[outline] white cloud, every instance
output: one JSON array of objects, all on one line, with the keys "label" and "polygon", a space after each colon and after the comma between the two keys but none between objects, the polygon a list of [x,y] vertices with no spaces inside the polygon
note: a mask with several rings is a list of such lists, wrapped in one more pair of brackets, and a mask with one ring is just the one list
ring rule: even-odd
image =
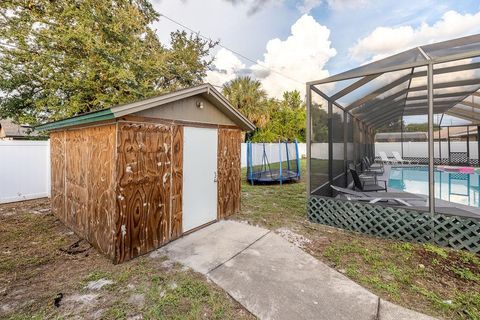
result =
[{"label": "white cloud", "polygon": [[329,59],[336,55],[336,50],[331,47],[330,36],[330,30],[326,27],[321,25],[308,15],[304,15],[291,26],[291,35],[284,40],[276,38],[268,41],[266,51],[263,55],[263,60],[257,60],[257,63],[247,68],[238,57],[223,48],[216,53],[213,70],[207,73],[206,81],[210,82],[215,85],[222,85],[240,75],[250,74],[261,81],[264,88],[270,96],[280,98],[284,91],[299,90],[303,94],[305,90],[305,82],[323,78],[329,75],[328,71],[323,68]]},{"label": "white cloud", "polygon": [[355,45],[349,49],[350,55],[355,59],[362,61],[371,61],[380,59],[385,57],[411,48],[416,46],[455,38],[480,32],[480,12],[473,14],[461,14],[454,11],[449,11],[444,14],[440,20],[431,25],[423,23],[417,28],[410,26],[388,27],[379,27],[367,36],[357,41]]},{"label": "white cloud", "polygon": [[245,64],[235,55],[229,51],[223,48],[221,48],[215,56],[213,64],[213,70],[207,72],[206,81],[218,86],[223,85],[224,83],[234,79],[240,72],[246,68]]},{"label": "white cloud", "polygon": [[[257,64],[251,67],[255,74],[260,77],[260,72],[265,70],[264,66],[277,72],[270,72],[261,79],[263,86],[270,96],[281,97],[284,91],[297,89],[303,93],[305,90],[305,82],[329,76],[328,71],[324,69],[325,65],[329,59],[336,55],[336,50],[331,47],[330,36],[330,31],[327,27],[320,25],[312,16],[304,15],[294,23],[291,28],[291,34],[286,40],[274,39],[268,41],[264,55],[263,60],[257,62]],[[294,81],[278,74],[279,73],[301,82]]]}]

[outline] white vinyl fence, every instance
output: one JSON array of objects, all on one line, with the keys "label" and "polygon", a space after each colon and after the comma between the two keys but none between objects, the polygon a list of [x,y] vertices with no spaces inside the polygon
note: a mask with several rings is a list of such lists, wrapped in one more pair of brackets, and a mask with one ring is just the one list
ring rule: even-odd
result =
[{"label": "white vinyl fence", "polygon": [[[280,162],[280,157],[278,143],[265,143],[265,150],[269,163],[276,163]],[[261,165],[263,156],[263,143],[252,143],[252,159],[253,165]],[[242,142],[241,149],[241,168],[247,167],[247,144]],[[300,158],[306,157],[306,143],[298,143],[299,155]],[[284,144],[282,144],[282,161],[286,161],[286,157]],[[289,142],[289,152],[291,155],[294,150],[294,144]]]},{"label": "white vinyl fence", "polygon": [[50,196],[50,146],[49,141],[26,141],[12,140],[10,141],[0,141],[0,203],[5,203],[45,197]]},{"label": "white vinyl fence", "polygon": [[[403,142],[403,157],[408,158],[428,158],[428,142]],[[401,142],[375,142],[375,155],[379,157],[378,151],[384,151],[389,157],[392,157],[392,151],[396,151],[401,154]],[[448,142],[442,141],[440,146],[437,140],[434,144],[434,158],[440,158],[440,150],[441,152],[441,158],[449,158],[448,149]],[[452,152],[467,152],[466,142],[451,141],[450,148]],[[469,144],[470,159],[478,159],[478,145],[477,141],[471,141]]]}]

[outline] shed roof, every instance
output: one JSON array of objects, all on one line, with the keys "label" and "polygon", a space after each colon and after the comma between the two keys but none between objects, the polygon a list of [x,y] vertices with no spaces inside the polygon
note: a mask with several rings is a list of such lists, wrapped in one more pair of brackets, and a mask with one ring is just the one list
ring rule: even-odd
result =
[{"label": "shed roof", "polygon": [[176,101],[198,95],[200,95],[209,101],[222,112],[226,115],[237,125],[244,131],[251,131],[255,129],[254,125],[228,102],[225,97],[210,84],[206,83],[197,86],[191,87],[160,95],[150,98],[121,105],[114,106],[110,108],[83,114],[69,118],[40,125],[34,128],[37,130],[52,130],[71,127],[82,124],[92,123],[105,120],[113,119],[170,103]]}]

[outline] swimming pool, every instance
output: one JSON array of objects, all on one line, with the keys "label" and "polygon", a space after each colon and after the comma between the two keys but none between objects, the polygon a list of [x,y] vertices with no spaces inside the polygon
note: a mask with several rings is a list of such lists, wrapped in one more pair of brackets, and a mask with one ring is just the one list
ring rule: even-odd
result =
[{"label": "swimming pool", "polygon": [[[480,207],[480,175],[472,173],[471,174],[456,172],[448,172],[436,170],[434,175],[435,187],[435,197],[444,200],[452,202],[476,207]],[[428,167],[392,167],[390,173],[388,185],[393,188],[416,194],[428,195]]]}]

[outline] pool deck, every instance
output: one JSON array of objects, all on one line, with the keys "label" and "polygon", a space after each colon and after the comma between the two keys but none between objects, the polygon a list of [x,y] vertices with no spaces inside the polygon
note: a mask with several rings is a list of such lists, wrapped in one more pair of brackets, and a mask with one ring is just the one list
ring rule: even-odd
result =
[{"label": "pool deck", "polygon": [[[444,214],[448,215],[452,215],[475,218],[480,218],[480,208],[465,205],[436,198],[435,200],[436,208],[435,212]],[[410,200],[408,201],[413,207],[405,207],[407,208],[416,210],[427,211],[429,210],[428,203],[428,196],[419,194],[413,194],[389,187],[387,191],[392,192],[404,193],[407,198],[409,194],[413,197],[417,197],[419,196],[425,199],[427,201],[414,201]],[[388,183],[390,175],[390,171],[392,167],[414,167],[417,165],[389,165],[385,164],[383,169],[385,169],[383,174],[378,176],[378,180],[384,180]]]}]

